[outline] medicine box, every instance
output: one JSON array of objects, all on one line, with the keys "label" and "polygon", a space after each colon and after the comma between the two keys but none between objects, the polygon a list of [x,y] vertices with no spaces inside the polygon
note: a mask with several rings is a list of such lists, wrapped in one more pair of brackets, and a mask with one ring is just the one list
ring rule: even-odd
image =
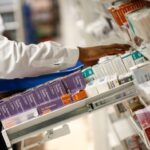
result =
[{"label": "medicine box", "polygon": [[146,60],[144,56],[138,51],[134,51],[132,54],[133,59],[135,63],[135,64],[139,64],[145,62]]},{"label": "medicine box", "polygon": [[12,127],[20,124],[34,118],[38,116],[38,113],[36,109],[32,109],[27,111],[26,112],[20,113],[17,115],[16,115],[4,120],[2,120],[2,124],[4,128],[11,128]]},{"label": "medicine box", "polygon": [[127,73],[127,71],[123,62],[120,56],[118,56],[116,57],[111,60],[112,62],[113,68],[114,68],[116,73],[118,74],[116,75],[121,75]]},{"label": "medicine box", "polygon": [[82,70],[82,75],[87,83],[95,79],[97,76],[94,71],[93,68],[94,67],[88,67]]},{"label": "medicine box", "polygon": [[116,72],[111,61],[112,60],[108,60],[108,61],[102,63],[102,65],[103,69],[107,76],[110,75],[112,75],[116,73]]},{"label": "medicine box", "polygon": [[66,91],[67,89],[69,93],[73,94],[79,92],[80,90],[84,90],[86,86],[86,83],[82,75],[81,71],[77,71],[77,72],[71,74],[63,78],[62,77],[62,81],[66,89]]},{"label": "medicine box", "polygon": [[147,108],[141,109],[139,110],[135,112],[135,113],[137,120],[140,124],[141,128],[146,129],[144,128],[150,127],[150,112],[149,107],[145,107]]},{"label": "medicine box", "polygon": [[115,88],[119,86],[119,83],[118,78],[116,74],[109,76],[108,77],[108,81],[109,89],[111,89]]},{"label": "medicine box", "polygon": [[80,90],[80,91],[73,94],[72,97],[74,102],[82,100],[86,98],[87,98],[87,94],[85,90]]},{"label": "medicine box", "polygon": [[52,99],[54,99],[56,95],[54,91],[53,93],[48,86],[49,85],[44,85],[40,86],[34,89],[35,91],[36,96],[37,94],[37,98],[38,104],[42,104],[43,103],[48,102]]},{"label": "medicine box", "polygon": [[86,89],[85,90],[87,94],[88,97],[93,97],[99,94],[95,84],[95,81],[92,81],[86,85]]},{"label": "medicine box", "polygon": [[103,72],[102,72],[100,68],[99,70],[99,64],[94,65],[92,68],[95,76],[95,80],[96,79],[100,78],[104,76]]},{"label": "medicine box", "polygon": [[141,64],[139,64],[131,68],[130,69],[135,82],[139,84],[142,83],[143,83],[150,80],[150,63],[149,62],[145,62]]},{"label": "medicine box", "polygon": [[38,114],[41,115],[48,113],[62,107],[63,105],[63,104],[62,100],[59,98],[54,100],[53,101],[42,104],[37,107]]},{"label": "medicine box", "polygon": [[103,77],[105,78],[97,79],[95,82],[95,83],[97,90],[99,94],[103,93],[107,91],[109,91],[108,78],[107,77]]},{"label": "medicine box", "polygon": [[133,80],[132,74],[129,72],[129,73],[121,75],[118,76],[119,84],[123,84],[129,82]]},{"label": "medicine box", "polygon": [[1,103],[0,104],[0,120],[6,119],[7,118],[11,116],[11,111],[10,110],[7,102],[3,102]]},{"label": "medicine box", "polygon": [[127,52],[127,53],[121,56],[123,62],[125,66],[127,71],[130,71],[130,68],[134,66],[135,64],[134,59],[133,61],[132,53],[131,52]]}]

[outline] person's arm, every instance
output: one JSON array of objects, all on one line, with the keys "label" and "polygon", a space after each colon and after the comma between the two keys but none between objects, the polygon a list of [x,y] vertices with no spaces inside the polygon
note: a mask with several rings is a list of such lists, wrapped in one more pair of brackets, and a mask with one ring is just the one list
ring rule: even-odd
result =
[{"label": "person's arm", "polygon": [[0,79],[9,79],[20,78],[36,76],[42,75],[58,71],[73,66],[77,61],[79,57],[79,53],[78,49],[68,49],[63,47],[57,43],[48,41],[49,42],[44,42],[37,45],[33,44],[29,45],[25,45],[24,43],[20,42],[10,41],[6,38],[2,36],[0,36]]},{"label": "person's arm", "polygon": [[79,59],[86,65],[91,65],[95,64],[97,60],[101,57],[108,55],[112,55],[120,53],[124,53],[125,51],[129,49],[130,45],[119,44],[107,45],[91,47],[70,49],[62,47],[60,44],[53,42],[49,42],[51,41],[41,43],[36,45],[35,44],[27,45],[23,44],[25,43],[19,42],[11,41],[6,38],[2,36],[0,36],[0,79],[12,79],[17,78],[32,77],[47,74],[65,69],[71,67],[75,65],[78,59]]},{"label": "person's arm", "polygon": [[103,56],[111,55],[122,54],[129,50],[131,46],[127,44],[111,44],[109,45],[103,45],[91,47],[85,47],[83,48],[79,47],[79,54],[80,52],[79,58],[86,66],[90,66],[96,64],[98,61],[100,57],[105,57]]}]

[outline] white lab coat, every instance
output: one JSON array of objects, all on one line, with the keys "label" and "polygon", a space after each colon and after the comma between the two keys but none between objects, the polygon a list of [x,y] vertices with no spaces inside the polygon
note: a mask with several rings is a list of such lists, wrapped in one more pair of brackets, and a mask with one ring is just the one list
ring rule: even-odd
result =
[{"label": "white lab coat", "polygon": [[[37,76],[47,74],[61,70],[65,69],[74,65],[77,61],[79,57],[79,53],[78,49],[74,48],[74,49],[65,48],[59,44],[54,42],[49,42],[51,41],[41,43],[37,45],[33,44],[29,45],[25,45],[24,43],[20,42],[11,41],[6,38],[2,36],[0,36],[0,79],[9,79],[20,78]],[[3,27],[1,21],[0,26],[1,32],[3,28]]]}]

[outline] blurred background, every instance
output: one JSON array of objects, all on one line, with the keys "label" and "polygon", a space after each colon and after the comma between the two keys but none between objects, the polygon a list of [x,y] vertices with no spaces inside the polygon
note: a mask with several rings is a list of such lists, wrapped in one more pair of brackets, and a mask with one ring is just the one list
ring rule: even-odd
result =
[{"label": "blurred background", "polygon": [[33,43],[37,43],[49,40],[57,41],[61,41],[62,44],[67,45],[92,45],[101,43],[105,41],[109,42],[108,38],[117,33],[113,31],[117,28],[111,20],[110,14],[108,13],[107,9],[109,5],[108,1],[106,4],[99,0],[91,0],[93,1],[87,0],[0,0],[0,13],[2,17],[4,22],[5,30],[4,34],[10,39],[24,42],[28,44]]}]

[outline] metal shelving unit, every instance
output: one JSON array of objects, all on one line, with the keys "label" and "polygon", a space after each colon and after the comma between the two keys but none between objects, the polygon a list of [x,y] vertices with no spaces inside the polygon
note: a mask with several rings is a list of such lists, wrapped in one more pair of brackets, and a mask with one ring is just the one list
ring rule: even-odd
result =
[{"label": "metal shelving unit", "polygon": [[[14,127],[8,129],[4,129],[2,132],[4,138],[6,142],[8,149],[11,149],[12,144],[13,144],[17,143],[34,136],[44,132],[44,131],[48,131],[51,130],[59,125],[63,125],[67,123],[69,121],[76,118],[94,111],[105,107],[109,105],[119,103],[125,100],[127,100],[136,96],[137,96],[136,89],[133,83],[134,82],[130,82],[120,86],[105,93],[98,95],[94,97],[85,99],[81,101],[71,104],[55,111],[50,113],[33,119]],[[62,132],[63,128],[60,132]],[[52,133],[55,134],[55,132]]]},{"label": "metal shelving unit", "polygon": [[130,115],[129,119],[132,126],[133,128],[134,126],[134,128],[139,136],[140,136],[141,139],[146,146],[148,150],[150,150],[150,144],[149,144],[147,139],[146,138],[144,131],[140,128],[131,116]]}]

